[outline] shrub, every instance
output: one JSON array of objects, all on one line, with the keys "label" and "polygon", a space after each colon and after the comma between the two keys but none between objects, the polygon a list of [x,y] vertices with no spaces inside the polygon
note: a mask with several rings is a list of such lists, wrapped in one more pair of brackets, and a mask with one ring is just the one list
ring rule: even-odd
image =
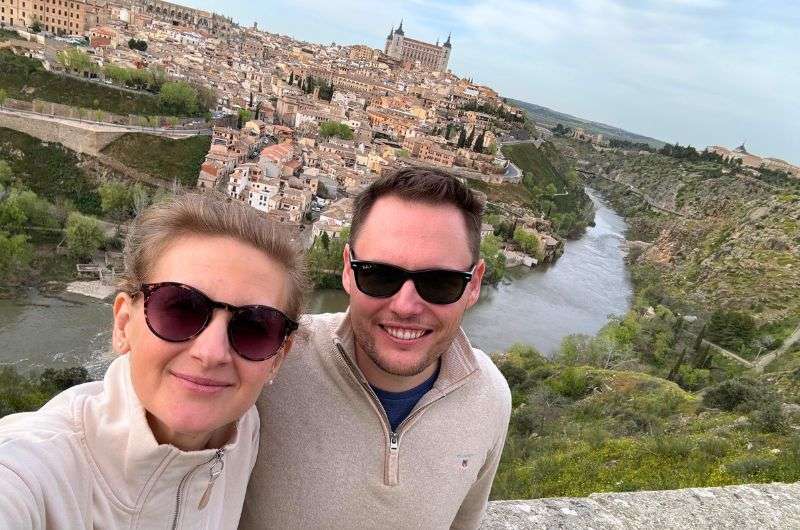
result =
[{"label": "shrub", "polygon": [[773,460],[767,458],[755,456],[747,456],[734,461],[726,465],[726,470],[741,480],[756,480],[769,471],[773,464]]},{"label": "shrub", "polygon": [[100,247],[104,240],[104,235],[97,220],[93,218],[85,216],[76,212],[71,212],[68,218],[66,226],[66,240],[67,248],[71,255],[77,259],[91,259]]},{"label": "shrub", "polygon": [[586,369],[571,366],[564,369],[559,375],[552,378],[547,381],[548,385],[556,392],[562,396],[576,400],[585,396],[591,392],[593,387],[586,373]]},{"label": "shrub", "polygon": [[765,433],[784,433],[789,429],[779,401],[769,401],[763,400],[749,415],[754,427]]},{"label": "shrub", "polygon": [[710,380],[710,369],[694,368],[685,364],[680,366],[676,382],[684,389],[692,391],[697,391],[707,386]]},{"label": "shrub", "polygon": [[763,392],[763,390],[759,384],[753,380],[745,377],[741,377],[724,381],[709,388],[703,397],[703,404],[708,407],[721,409],[729,411],[738,410],[750,410],[755,407]]},{"label": "shrub", "polygon": [[701,439],[698,443],[698,449],[709,457],[716,458],[724,457],[731,449],[731,444],[725,439],[718,436],[710,436],[712,437]]}]

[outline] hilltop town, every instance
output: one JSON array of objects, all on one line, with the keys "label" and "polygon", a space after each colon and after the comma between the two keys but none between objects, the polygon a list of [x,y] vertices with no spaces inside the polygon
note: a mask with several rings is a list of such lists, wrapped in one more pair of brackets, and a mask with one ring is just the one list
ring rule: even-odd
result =
[{"label": "hilltop town", "polygon": [[[409,165],[445,168],[464,178],[492,184],[521,183],[524,173],[506,159],[500,148],[504,140],[533,140],[538,142],[553,133],[527,119],[524,111],[506,102],[494,89],[454,75],[447,67],[455,46],[452,34],[432,44],[415,38],[403,21],[389,30],[382,50],[364,45],[320,45],[262,31],[257,26],[243,27],[220,15],[158,0],[64,2],[48,0],[27,7],[17,0],[0,0],[0,23],[13,27],[30,45],[12,47],[16,53],[40,59],[48,70],[62,71],[110,85],[132,85],[121,72],[153,72],[153,76],[204,87],[213,93],[210,119],[211,145],[197,177],[197,189],[216,189],[246,203],[279,222],[292,225],[297,233],[304,232],[306,247],[323,232],[335,239],[349,223],[352,203],[349,198],[384,173]],[[543,220],[544,212],[528,211],[526,226],[550,246],[557,245]],[[165,126],[185,126],[191,120],[168,118]]]}]

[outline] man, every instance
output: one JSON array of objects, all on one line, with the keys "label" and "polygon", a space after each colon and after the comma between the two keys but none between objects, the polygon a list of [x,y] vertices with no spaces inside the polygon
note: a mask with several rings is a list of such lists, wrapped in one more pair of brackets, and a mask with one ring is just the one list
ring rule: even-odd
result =
[{"label": "man", "polygon": [[348,313],[307,316],[279,377],[258,402],[262,424],[259,456],[250,481],[241,526],[245,529],[478,528],[503,448],[512,404],[506,381],[485,353],[472,348],[460,327],[464,312],[478,300],[485,266],[479,255],[482,204],[469,189],[447,173],[422,169],[406,169],[380,179],[356,198],[349,244],[345,246],[342,283],[351,300]]}]

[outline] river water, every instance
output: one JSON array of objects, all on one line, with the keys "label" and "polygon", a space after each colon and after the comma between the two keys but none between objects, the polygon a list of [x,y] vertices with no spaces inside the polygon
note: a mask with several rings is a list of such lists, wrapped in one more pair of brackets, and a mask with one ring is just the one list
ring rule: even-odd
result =
[{"label": "river water", "polygon": [[[511,271],[510,280],[496,287],[484,287],[479,302],[465,315],[463,326],[474,345],[489,352],[503,350],[517,342],[531,344],[544,353],[553,353],[566,335],[578,333],[594,334],[605,324],[609,315],[625,313],[629,308],[632,291],[629,276],[623,262],[623,234],[626,227],[624,221],[591,190],[587,190],[597,208],[595,223],[580,240],[567,242],[563,256],[553,265],[532,270],[518,268]],[[110,342],[111,304],[75,296],[45,297],[33,290],[21,300],[0,300],[0,365],[16,365],[20,370],[86,365],[95,377],[103,374]],[[343,291],[323,290],[314,293],[309,308],[312,313],[339,311],[347,307],[347,298]]]}]

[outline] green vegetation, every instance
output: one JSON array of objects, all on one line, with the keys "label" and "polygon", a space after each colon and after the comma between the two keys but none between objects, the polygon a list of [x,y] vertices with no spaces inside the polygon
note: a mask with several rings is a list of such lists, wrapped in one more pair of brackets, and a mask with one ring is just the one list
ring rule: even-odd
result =
[{"label": "green vegetation", "polygon": [[321,137],[325,139],[332,137],[338,137],[345,140],[351,140],[353,137],[353,132],[347,124],[331,121],[327,121],[320,124],[319,131]]},{"label": "green vegetation", "polygon": [[339,237],[331,238],[324,232],[316,238],[308,252],[307,259],[310,277],[315,288],[329,288],[336,289],[341,288],[341,275],[344,266],[343,257],[344,247],[349,238],[349,228],[345,228],[340,233]]},{"label": "green vegetation", "polygon": [[149,204],[150,198],[145,188],[140,183],[129,184],[117,181],[107,181],[100,185],[98,192],[101,198],[101,207],[104,214],[115,221],[121,222],[131,218],[138,211],[140,211]]},{"label": "green vegetation", "polygon": [[100,70],[99,65],[87,53],[76,47],[69,47],[56,53],[56,59],[59,64],[67,70],[73,72],[80,74],[87,72],[93,74],[97,74]]},{"label": "green vegetation", "polygon": [[[312,76],[309,76],[304,78],[298,77],[296,79],[298,87],[302,89],[305,93],[310,94],[317,88],[319,89],[318,95],[321,100],[331,101],[334,91],[334,87],[332,83],[330,83],[324,79]],[[290,79],[290,85],[292,82]]]},{"label": "green vegetation", "polygon": [[67,249],[71,256],[79,261],[84,260],[91,260],[104,242],[105,238],[101,228],[96,219],[75,212],[69,214],[66,225],[66,243]]},{"label": "green vegetation", "polygon": [[177,180],[180,184],[186,187],[195,187],[201,166],[210,146],[210,136],[197,136],[179,140],[174,140],[145,134],[131,133],[122,136],[103,149],[103,154],[107,155],[132,168],[142,171],[155,178],[170,182]]},{"label": "green vegetation", "polygon": [[537,234],[522,227],[517,227],[513,234],[513,241],[515,241],[523,252],[540,260],[544,257],[542,244]]},{"label": "green vegetation", "polygon": [[121,115],[133,114],[148,115],[161,114],[157,98],[148,94],[136,94],[115,89],[106,85],[84,81],[46,71],[38,60],[16,55],[6,50],[0,50],[0,88],[6,91],[8,97],[29,101],[36,99],[78,107],[97,109]]},{"label": "green vegetation", "polygon": [[506,259],[501,249],[501,240],[495,234],[489,234],[482,239],[480,247],[480,254],[486,265],[486,269],[483,279],[483,284],[495,284],[502,280],[505,275],[506,267]]},{"label": "green vegetation", "polygon": [[0,159],[6,160],[14,175],[16,183],[29,189],[44,199],[56,203],[69,203],[83,213],[95,215],[101,213],[99,196],[95,190],[96,185],[79,166],[79,161],[75,153],[58,144],[45,144],[39,140],[23,133],[0,127]]},{"label": "green vegetation", "polygon": [[203,102],[199,99],[197,89],[188,83],[181,81],[167,82],[162,85],[159,92],[159,104],[163,113],[181,116],[189,116],[202,114],[208,111],[208,108],[203,108]]},{"label": "green vegetation", "polygon": [[103,67],[103,76],[115,84],[118,85],[140,90],[146,90],[155,93],[159,92],[162,87],[166,82],[167,78],[165,70],[158,66],[152,66],[146,69],[127,68],[111,64],[108,64]]},{"label": "green vegetation", "polygon": [[15,413],[37,410],[56,394],[73,386],[90,381],[87,370],[81,367],[75,367],[59,369],[46,369],[42,373],[24,375],[20,374],[11,366],[0,367],[0,417]]},{"label": "green vegetation", "polygon": [[11,39],[18,39],[19,35],[16,31],[5,28],[0,28],[0,42],[5,41]]},{"label": "green vegetation", "polygon": [[128,48],[138,50],[143,52],[147,50],[148,46],[147,42],[143,40],[138,40],[131,38],[128,42]]},{"label": "green vegetation", "polygon": [[523,172],[523,185],[530,193],[529,206],[552,221],[556,233],[561,236],[576,237],[580,235],[593,217],[593,209],[591,201],[583,190],[583,182],[574,170],[550,143],[543,144],[539,149],[532,144],[524,143],[502,147],[503,154],[518,166]]}]

